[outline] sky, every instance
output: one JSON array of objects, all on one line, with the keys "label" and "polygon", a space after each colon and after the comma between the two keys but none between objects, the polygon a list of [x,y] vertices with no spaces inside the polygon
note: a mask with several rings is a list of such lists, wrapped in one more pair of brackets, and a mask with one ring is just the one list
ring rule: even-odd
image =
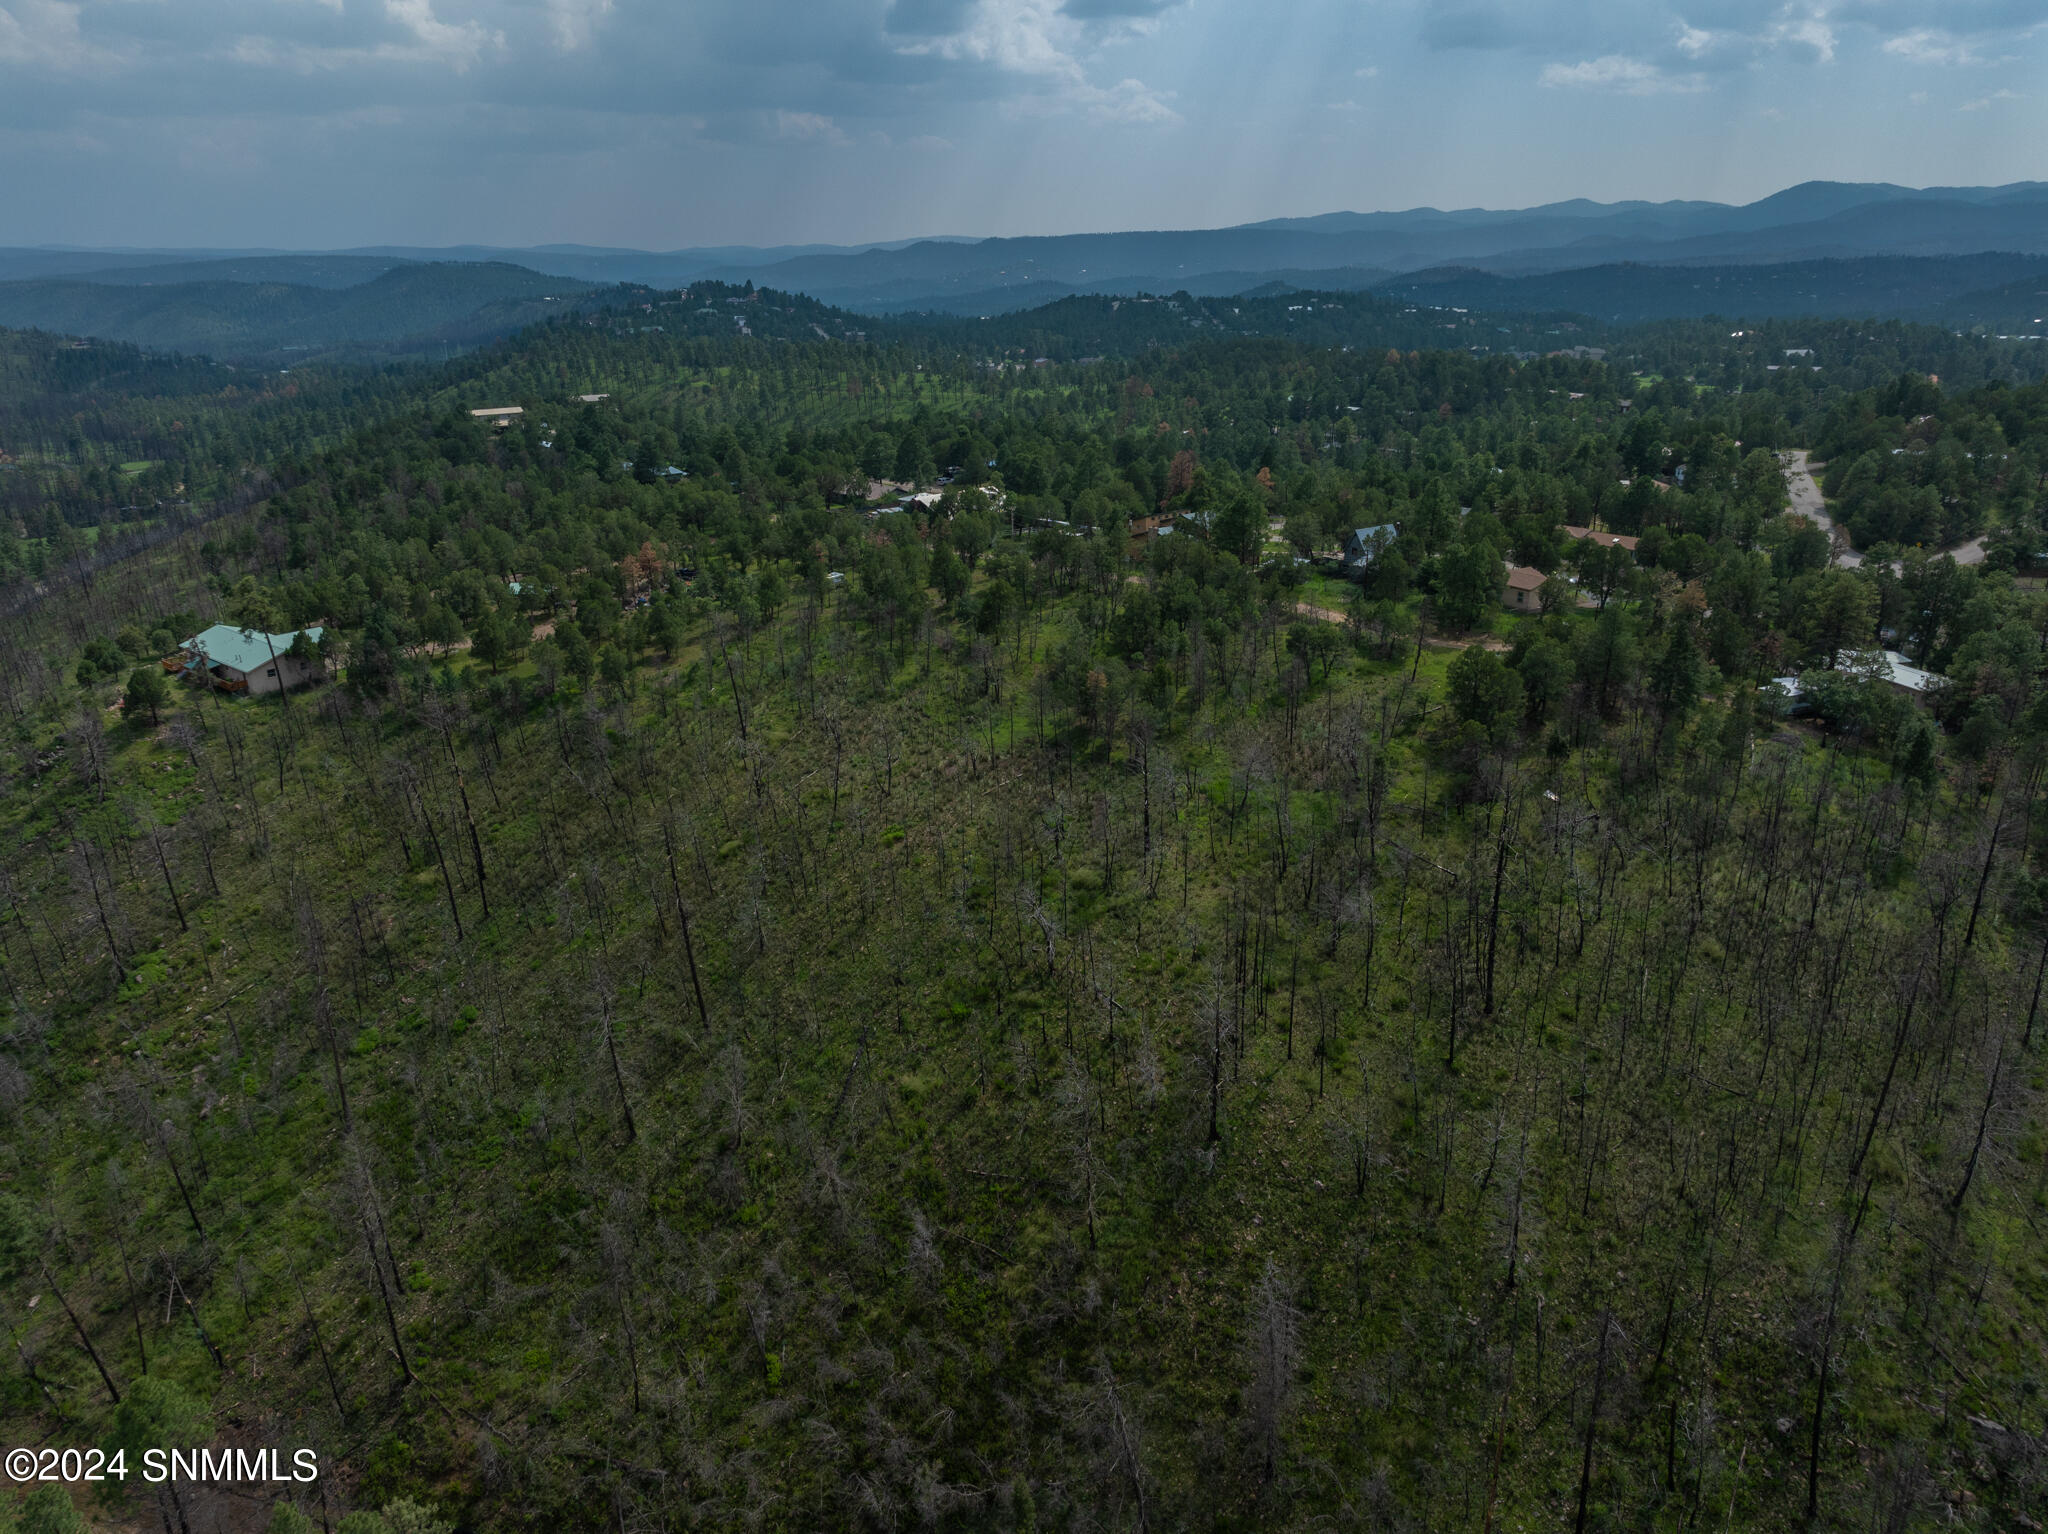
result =
[{"label": "sky", "polygon": [[0,0],[0,244],[315,249],[384,244],[579,244],[647,249],[1214,226],[1345,209],[1525,206],[1569,197],[1747,201],[1806,179],[1973,185],[2048,178],[2048,0],[874,0]]}]

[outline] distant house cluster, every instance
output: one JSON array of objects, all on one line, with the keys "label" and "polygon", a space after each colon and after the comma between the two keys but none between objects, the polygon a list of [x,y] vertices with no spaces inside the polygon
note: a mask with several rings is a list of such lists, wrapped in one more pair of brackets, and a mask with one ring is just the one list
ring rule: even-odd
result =
[{"label": "distant house cluster", "polygon": [[[922,510],[928,512],[935,510],[943,498],[946,487],[952,486],[961,472],[959,465],[949,467],[937,477],[936,488],[918,490],[914,482],[902,480],[868,479],[864,498],[869,504],[868,515],[874,516],[885,510],[911,511]],[[983,493],[992,500],[1001,498],[994,486],[980,486]]]}]

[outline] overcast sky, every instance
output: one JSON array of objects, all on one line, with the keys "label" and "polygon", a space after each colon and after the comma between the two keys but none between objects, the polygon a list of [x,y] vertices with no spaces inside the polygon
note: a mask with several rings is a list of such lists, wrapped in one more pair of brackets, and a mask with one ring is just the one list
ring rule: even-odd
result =
[{"label": "overcast sky", "polygon": [[1526,205],[1565,197],[1748,200],[1807,178],[1964,185],[2048,178],[2048,0],[945,0],[0,0],[0,242],[311,248],[387,243],[576,243],[661,248],[1226,224],[1343,209]]}]

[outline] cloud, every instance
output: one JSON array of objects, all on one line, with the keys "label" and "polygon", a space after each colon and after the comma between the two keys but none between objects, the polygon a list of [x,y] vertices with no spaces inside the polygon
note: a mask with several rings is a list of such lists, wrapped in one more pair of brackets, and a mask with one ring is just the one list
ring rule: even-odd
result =
[{"label": "cloud", "polygon": [[1824,3],[1805,6],[1787,5],[1771,16],[1716,29],[1697,26],[1683,17],[1678,21],[1674,47],[1682,55],[1701,64],[1729,67],[1747,64],[1788,48],[1810,52],[1815,63],[1830,64],[1835,58],[1839,40]]},{"label": "cloud", "polygon": [[450,64],[459,71],[466,70],[488,46],[504,46],[503,34],[486,28],[474,19],[455,25],[442,21],[434,14],[431,0],[384,0],[386,15],[412,35],[414,56]]},{"label": "cloud", "polygon": [[1919,0],[1420,0],[1416,21],[1420,43],[1432,51],[1515,52],[1564,61],[1625,57],[1640,59],[1670,71],[1739,69],[1775,58],[1824,65],[1835,62],[1845,49],[1873,47],[1918,62],[1961,64],[1992,61],[2009,44],[2048,28],[2048,0],[1945,0],[1938,6]]},{"label": "cloud", "polygon": [[[671,0],[102,0],[0,0],[0,127],[74,120],[92,112],[140,123],[169,115],[270,117],[283,124],[360,105],[392,105],[440,119],[458,107],[516,115],[565,110],[613,119],[624,136],[638,119],[667,122],[687,113],[712,117],[735,142],[760,136],[762,113],[781,108],[832,115],[843,123],[924,118],[938,103],[970,98],[986,108],[1047,91],[1046,79],[972,62],[906,55],[900,43],[918,40],[884,31],[888,0],[819,5],[816,0],[692,0],[684,16]],[[1084,98],[1100,112],[1131,114],[1133,106],[1109,83],[1132,70],[1099,75],[1094,51],[1111,28],[1057,17],[1059,51],[1083,66],[1080,78],[1098,89]],[[921,25],[975,20],[976,0],[925,0]],[[459,101],[444,92],[450,75],[464,78]]]},{"label": "cloud", "polygon": [[434,64],[465,74],[487,54],[504,52],[507,43],[504,34],[473,19],[457,24],[440,20],[433,8],[433,0],[381,0],[379,40],[343,42],[282,38],[264,34],[239,35],[217,55],[262,70],[282,69],[302,74],[356,70],[365,66]]},{"label": "cloud", "polygon": [[830,116],[802,111],[778,110],[775,114],[775,136],[784,142],[803,143],[820,143],[835,146],[843,146],[849,142],[848,137]]},{"label": "cloud", "polygon": [[1776,34],[1775,39],[1803,44],[1813,49],[1820,63],[1829,63],[1834,59],[1837,43],[1835,32],[1824,20],[1814,17],[1785,24]]},{"label": "cloud", "polygon": [[2025,100],[2024,94],[2007,89],[2000,89],[1986,96],[1963,104],[1956,109],[1961,112],[1973,112],[1987,110],[1998,103]]},{"label": "cloud", "polygon": [[105,56],[82,36],[79,24],[80,6],[55,0],[11,0],[0,8],[0,63],[33,65],[72,71],[100,61]]},{"label": "cloud", "polygon": [[612,12],[614,0],[548,0],[548,10],[559,46],[566,51],[580,50],[590,45],[600,22]]},{"label": "cloud", "polygon": [[1544,66],[1538,82],[1546,88],[1580,90],[1639,96],[1662,94],[1693,94],[1705,89],[1704,82],[1695,76],[1673,76],[1649,61],[1620,55],[1608,55],[1572,64],[1554,63]]},{"label": "cloud", "polygon": [[1355,77],[1361,79],[1370,79],[1377,78],[1380,73],[1379,65],[1368,65],[1354,71]]},{"label": "cloud", "polygon": [[949,60],[985,63],[1010,73],[1077,80],[1086,78],[1080,64],[1068,49],[1075,40],[1073,27],[1054,0],[977,0],[955,29],[935,41],[906,48],[907,53],[933,55]]},{"label": "cloud", "polygon": [[736,142],[760,136],[763,114],[782,109],[831,116],[853,134],[883,124],[899,140],[921,129],[930,112],[971,100],[984,110],[1135,124],[1176,121],[1174,98],[1113,51],[1155,30],[1188,0],[692,0],[450,0],[0,0],[0,126],[69,120],[94,111],[140,123],[165,112],[203,117],[257,115],[289,122],[365,104],[444,114],[458,103],[433,91],[435,77],[463,76],[462,106],[516,114],[569,109],[629,122],[704,115]]},{"label": "cloud", "polygon": [[[1058,0],[976,0],[955,31],[902,47],[903,54],[982,66],[1031,88],[1025,108],[1042,112],[1075,107],[1100,122],[1159,123],[1179,120],[1165,95],[1128,76],[1109,87],[1094,85],[1082,60],[1094,40],[1091,26],[1074,18]],[[1129,15],[1128,6],[1116,15]]]},{"label": "cloud", "polygon": [[1122,19],[1129,20],[1149,20],[1180,4],[1184,0],[1064,0],[1061,10],[1065,15],[1080,20]]},{"label": "cloud", "polygon": [[1922,27],[1888,39],[1882,45],[1883,52],[1915,63],[1946,66],[1975,65],[1984,62],[1975,45],[1944,30]]},{"label": "cloud", "polygon": [[1069,91],[1069,97],[1093,119],[1103,122],[1123,122],[1137,124],[1160,124],[1180,121],[1180,115],[1168,102],[1171,93],[1157,92],[1135,78],[1127,78],[1107,89],[1085,86]]}]

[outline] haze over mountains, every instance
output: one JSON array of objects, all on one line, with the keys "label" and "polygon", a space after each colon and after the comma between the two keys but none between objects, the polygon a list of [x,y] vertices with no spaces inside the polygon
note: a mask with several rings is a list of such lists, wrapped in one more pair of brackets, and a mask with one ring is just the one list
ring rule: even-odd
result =
[{"label": "haze over mountains", "polygon": [[[378,354],[412,355],[479,344],[560,313],[591,285],[506,263],[404,263],[347,270],[352,259],[291,256],[236,262],[191,262],[197,280],[128,280],[129,273],[97,274],[93,279],[51,278],[0,283],[0,327],[46,330],[128,342],[157,350],[205,354],[232,360],[286,361],[344,350],[359,360]],[[275,266],[280,276],[227,275]]]},{"label": "haze over mountains", "polygon": [[1224,229],[996,239],[971,244],[923,242],[898,250],[804,256],[707,275],[744,275],[849,306],[975,308],[1000,299],[1005,290],[1052,282],[1074,291],[1110,291],[1132,286],[1168,291],[1219,275],[1267,278],[1284,270],[1297,286],[1363,287],[1386,275],[1460,264],[1511,276],[1613,263],[1762,263],[1873,255],[1961,255],[1991,250],[2048,254],[2048,183],[1924,191],[1881,185],[1810,183],[1743,207],[1696,203],[1602,205],[1581,201],[1517,211],[1419,209],[1396,213],[1343,213]]},{"label": "haze over mountains", "polygon": [[865,312],[999,313],[1079,293],[1186,292],[1213,296],[1294,288],[1333,291],[1379,290],[1408,301],[1507,311],[1569,310],[1616,322],[1690,315],[1872,314],[2002,330],[2037,325],[2048,282],[2048,182],[1940,189],[1811,181],[1743,206],[1694,201],[1601,203],[1577,200],[1520,210],[1342,212],[1223,228],[980,239],[941,237],[858,246],[708,247],[656,252],[572,245],[520,249],[377,247],[335,252],[0,249],[0,321],[219,355],[265,356],[346,346],[415,349],[477,342],[525,324],[594,286],[628,283],[673,288],[698,280],[749,281]]}]

